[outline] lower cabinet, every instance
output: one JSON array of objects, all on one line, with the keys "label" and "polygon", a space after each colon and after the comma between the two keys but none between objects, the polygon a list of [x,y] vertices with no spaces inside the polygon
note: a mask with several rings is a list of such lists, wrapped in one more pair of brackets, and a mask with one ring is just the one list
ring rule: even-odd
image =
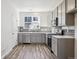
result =
[{"label": "lower cabinet", "polygon": [[44,33],[42,33],[41,36],[42,37],[41,40],[42,43],[46,43],[46,34]]},{"label": "lower cabinet", "polygon": [[39,33],[32,33],[30,34],[31,40],[30,38],[31,42],[32,43],[41,43],[42,40],[41,33],[37,34]]},{"label": "lower cabinet", "polygon": [[57,57],[57,39],[53,37],[52,40],[52,50]]},{"label": "lower cabinet", "polygon": [[18,42],[21,43],[45,43],[46,41],[46,34],[42,33],[19,33],[18,36]]},{"label": "lower cabinet", "polygon": [[63,59],[74,58],[74,39],[60,39],[52,37],[52,50],[54,53],[58,58],[59,59]]},{"label": "lower cabinet", "polygon": [[25,43],[30,43],[30,34],[29,33],[27,34],[22,34],[22,40],[23,38],[22,42]]}]

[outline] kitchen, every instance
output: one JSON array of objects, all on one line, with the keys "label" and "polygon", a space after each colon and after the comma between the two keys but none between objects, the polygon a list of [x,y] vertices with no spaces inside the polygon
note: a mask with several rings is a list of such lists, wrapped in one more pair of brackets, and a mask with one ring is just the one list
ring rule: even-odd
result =
[{"label": "kitchen", "polygon": [[[1,58],[4,59],[38,59],[36,58],[41,59],[76,59],[76,40],[75,36],[76,28],[77,12],[77,1],[75,0],[56,0],[58,1],[52,0],[46,0],[46,3],[45,0],[41,1],[43,0],[38,1],[34,0],[35,1],[29,0],[24,1],[26,0],[21,1],[17,0],[2,0],[2,17],[1,36],[2,34],[1,43]],[[34,54],[34,55],[31,54],[35,53]],[[40,52],[42,53],[39,53]],[[40,55],[42,56],[39,56]]]}]

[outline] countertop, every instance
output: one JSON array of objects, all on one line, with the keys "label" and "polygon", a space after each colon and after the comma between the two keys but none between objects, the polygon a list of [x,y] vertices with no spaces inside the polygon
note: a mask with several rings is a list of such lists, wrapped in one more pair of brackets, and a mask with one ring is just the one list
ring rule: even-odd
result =
[{"label": "countertop", "polygon": [[20,33],[43,33],[48,35],[48,34],[53,36],[53,37],[61,39],[62,38],[63,39],[64,38],[68,39],[66,38],[75,38],[75,36],[73,35],[59,35],[53,34],[49,32],[17,32]]},{"label": "countertop", "polygon": [[42,35],[42,33],[48,35],[58,35],[60,34],[56,34],[49,32],[17,32],[20,33],[25,33],[23,34],[32,33],[39,33],[37,34],[41,33]]},{"label": "countertop", "polygon": [[47,32],[17,32],[20,33],[49,33]]},{"label": "countertop", "polygon": [[17,32],[20,33],[44,33],[48,35],[57,35],[59,34],[54,34],[50,32]]},{"label": "countertop", "polygon": [[76,37],[73,35],[51,35],[54,37],[60,39],[67,38],[65,39],[70,38],[72,39]]}]

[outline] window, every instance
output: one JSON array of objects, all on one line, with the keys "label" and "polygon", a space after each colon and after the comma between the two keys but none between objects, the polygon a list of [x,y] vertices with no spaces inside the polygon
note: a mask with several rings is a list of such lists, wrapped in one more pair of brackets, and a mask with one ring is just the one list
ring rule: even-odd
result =
[{"label": "window", "polygon": [[24,19],[24,24],[26,29],[39,29],[40,27],[40,18],[37,16],[26,16]]},{"label": "window", "polygon": [[33,21],[38,21],[38,17],[33,17]]},{"label": "window", "polygon": [[25,17],[25,22],[32,22],[32,17]]}]

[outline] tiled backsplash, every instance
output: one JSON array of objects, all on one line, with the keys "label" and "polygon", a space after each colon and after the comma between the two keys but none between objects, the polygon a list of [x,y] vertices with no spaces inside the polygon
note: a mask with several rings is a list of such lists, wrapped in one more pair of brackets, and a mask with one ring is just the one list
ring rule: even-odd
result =
[{"label": "tiled backsplash", "polygon": [[51,30],[51,28],[49,27],[40,27],[40,31],[50,32]]},{"label": "tiled backsplash", "polygon": [[51,31],[50,27],[40,27],[40,29],[25,29],[22,27],[18,27],[18,31],[21,32],[50,32]]},{"label": "tiled backsplash", "polygon": [[65,26],[67,27],[62,27],[63,31],[64,29],[64,34],[67,35],[74,35],[75,33],[75,27],[73,26]]}]

